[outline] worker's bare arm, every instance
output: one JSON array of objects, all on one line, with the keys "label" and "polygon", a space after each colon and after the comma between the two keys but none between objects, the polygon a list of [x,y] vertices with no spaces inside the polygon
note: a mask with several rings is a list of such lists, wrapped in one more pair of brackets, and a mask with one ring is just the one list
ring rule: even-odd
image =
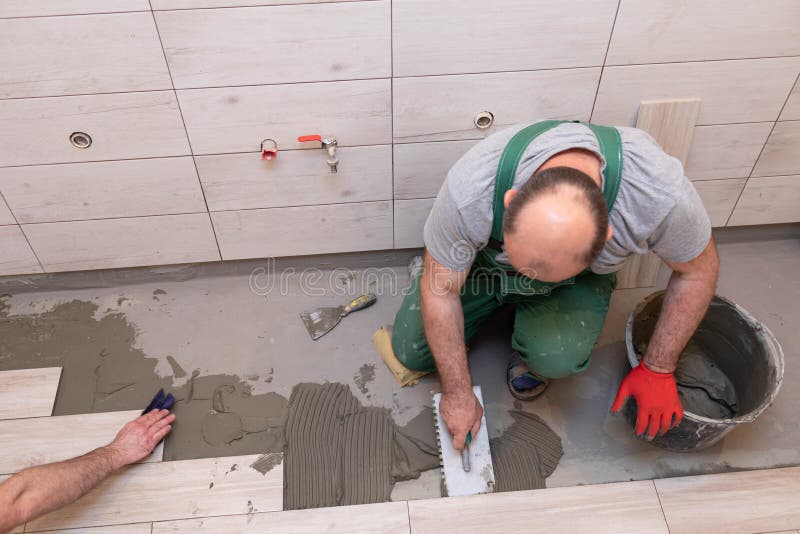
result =
[{"label": "worker's bare arm", "polygon": [[694,259],[684,263],[667,263],[673,272],[668,284],[661,313],[645,355],[644,360],[648,368],[657,372],[673,372],[677,365],[681,352],[701,321],[715,292],[719,269],[719,261],[713,237],[703,252]]},{"label": "worker's bare arm", "polygon": [[451,270],[438,262],[426,251],[424,257],[424,268],[420,285],[421,310],[426,337],[437,367],[442,387],[442,397],[440,408],[444,421],[454,438],[454,446],[458,449],[463,448],[467,432],[477,433],[483,412],[480,404],[472,391],[472,383],[468,365],[464,337],[464,319],[460,293],[468,273]]},{"label": "worker's bare arm", "polygon": [[137,462],[149,455],[160,441],[170,432],[175,417],[166,409],[146,414],[125,425],[110,444],[73,459],[26,469],[16,474],[0,485],[0,531],[2,533],[44,514],[70,504],[93,488],[114,471],[129,464]]}]

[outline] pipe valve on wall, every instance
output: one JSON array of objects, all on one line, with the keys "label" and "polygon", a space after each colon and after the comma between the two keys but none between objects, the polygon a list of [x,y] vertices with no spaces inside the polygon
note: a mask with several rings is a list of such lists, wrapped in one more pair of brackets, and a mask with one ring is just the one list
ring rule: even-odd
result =
[{"label": "pipe valve on wall", "polygon": [[336,139],[332,137],[323,138],[319,135],[306,135],[298,137],[298,142],[317,142],[321,143],[321,148],[325,148],[328,153],[327,163],[329,166],[331,173],[337,173],[339,161],[337,154],[337,149],[338,143]]}]

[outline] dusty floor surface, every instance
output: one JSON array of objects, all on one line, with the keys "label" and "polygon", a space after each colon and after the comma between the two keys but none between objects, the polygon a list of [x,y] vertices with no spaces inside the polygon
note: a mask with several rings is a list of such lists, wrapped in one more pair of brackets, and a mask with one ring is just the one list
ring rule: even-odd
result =
[{"label": "dusty floor surface", "polygon": [[[409,276],[399,260],[394,268],[302,273],[300,269],[270,276],[258,271],[253,279],[246,273],[221,276],[163,276],[152,282],[139,275],[131,277],[136,283],[86,289],[19,290],[20,285],[0,283],[8,316],[40,314],[66,302],[83,301],[96,305],[92,321],[121,313],[134,328],[131,347],[156,360],[155,373],[186,382],[192,373],[236,375],[249,385],[253,395],[274,392],[286,398],[298,382],[341,382],[350,385],[353,393],[363,404],[389,408],[397,424],[405,425],[431,403],[430,392],[438,386],[437,377],[426,377],[415,387],[400,389],[373,349],[370,336],[381,324],[391,323]],[[563,440],[564,456],[546,485],[553,487],[800,464],[800,450],[796,446],[800,433],[800,330],[796,327],[800,291],[800,228],[792,227],[777,233],[757,230],[720,235],[722,270],[718,293],[739,303],[772,330],[784,348],[787,363],[783,388],[776,402],[756,423],[733,431],[719,444],[701,453],[668,453],[636,439],[622,417],[609,415],[608,409],[626,366],[623,343],[624,324],[629,312],[652,289],[616,291],[600,342],[588,371],[553,383],[543,397],[530,404],[515,404],[505,386],[505,366],[510,350],[510,314],[502,310],[471,346],[471,366],[475,382],[483,387],[490,435],[495,437],[514,422],[510,412],[518,408],[541,416]],[[298,313],[317,306],[338,305],[368,289],[379,293],[378,304],[344,319],[334,331],[316,342],[309,339]],[[439,476],[436,470],[425,473],[420,479],[396,485],[392,498],[401,499],[439,495]],[[93,286],[91,274],[80,279]]]}]

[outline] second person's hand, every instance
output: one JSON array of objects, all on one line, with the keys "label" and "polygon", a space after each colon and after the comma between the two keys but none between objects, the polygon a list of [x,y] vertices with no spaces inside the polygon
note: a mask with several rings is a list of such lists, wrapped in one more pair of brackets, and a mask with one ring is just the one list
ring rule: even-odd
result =
[{"label": "second person's hand", "polygon": [[480,429],[483,409],[480,403],[471,388],[461,392],[442,394],[439,407],[443,422],[453,437],[453,444],[455,449],[460,450],[464,449],[467,433],[471,432],[474,439]]}]

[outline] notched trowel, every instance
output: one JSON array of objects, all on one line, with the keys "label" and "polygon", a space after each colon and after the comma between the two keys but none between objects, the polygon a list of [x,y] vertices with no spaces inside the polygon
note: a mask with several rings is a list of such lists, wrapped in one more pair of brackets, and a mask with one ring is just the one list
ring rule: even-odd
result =
[{"label": "notched trowel", "polygon": [[[433,400],[437,443],[439,447],[442,481],[443,496],[460,496],[495,492],[495,480],[485,415],[481,418],[481,426],[477,435],[472,437],[471,442],[460,452],[453,447],[453,439],[443,422],[439,408],[442,393],[433,393]],[[473,391],[483,407],[483,402],[480,386],[473,386]]]},{"label": "notched trowel", "polygon": [[307,330],[313,340],[317,340],[338,325],[342,318],[353,312],[363,309],[372,305],[377,301],[377,296],[373,293],[369,293],[356,298],[346,305],[335,307],[318,308],[309,312],[302,312],[300,315]]}]

